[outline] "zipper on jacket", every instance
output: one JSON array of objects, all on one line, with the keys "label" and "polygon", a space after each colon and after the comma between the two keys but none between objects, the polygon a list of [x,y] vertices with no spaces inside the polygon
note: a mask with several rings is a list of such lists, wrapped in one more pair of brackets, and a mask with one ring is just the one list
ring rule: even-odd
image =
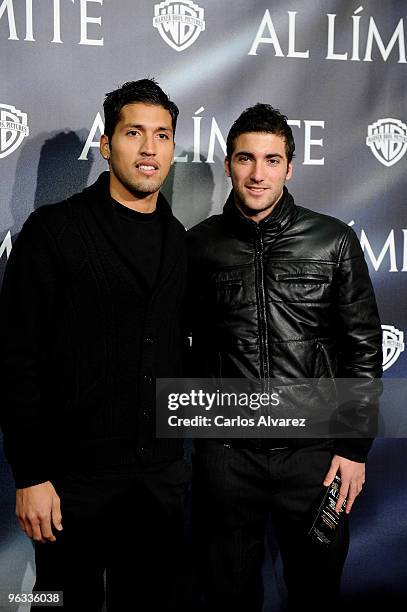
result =
[{"label": "zipper on jacket", "polygon": [[259,326],[259,342],[260,354],[261,376],[265,379],[269,379],[270,375],[268,353],[268,340],[267,323],[266,304],[264,278],[263,251],[264,251],[263,238],[260,227],[257,224],[256,229],[255,252],[256,288]]}]

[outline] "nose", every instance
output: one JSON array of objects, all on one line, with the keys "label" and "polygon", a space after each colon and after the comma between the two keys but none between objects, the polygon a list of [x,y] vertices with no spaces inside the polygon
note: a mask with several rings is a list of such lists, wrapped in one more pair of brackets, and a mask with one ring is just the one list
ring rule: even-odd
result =
[{"label": "nose", "polygon": [[253,162],[251,175],[250,176],[251,180],[256,183],[260,183],[263,182],[264,178],[263,171],[263,164],[262,166],[261,160],[257,160]]},{"label": "nose", "polygon": [[152,156],[156,154],[156,150],[154,137],[153,134],[145,133],[144,136],[141,146],[141,154],[145,156]]}]

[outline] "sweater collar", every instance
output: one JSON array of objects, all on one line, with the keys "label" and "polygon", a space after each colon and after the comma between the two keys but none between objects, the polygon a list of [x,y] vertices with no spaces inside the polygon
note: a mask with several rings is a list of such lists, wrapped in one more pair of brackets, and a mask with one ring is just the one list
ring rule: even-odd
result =
[{"label": "sweater collar", "polygon": [[[110,183],[110,175],[109,171],[104,171],[98,178],[94,184],[86,188],[83,193],[91,201],[99,201],[103,200],[104,203],[108,202],[111,207]],[[168,219],[168,218],[173,217],[172,211],[167,201],[160,191],[159,191],[157,202],[157,210]]]},{"label": "sweater collar", "polygon": [[237,207],[234,200],[234,190],[231,191],[223,209],[223,220],[226,226],[226,230],[239,236],[245,238],[251,238],[260,231],[263,235],[265,239],[269,238],[273,238],[286,228],[296,218],[298,210],[291,195],[284,185],[282,196],[271,214],[259,223],[245,217]]},{"label": "sweater collar", "polygon": [[[154,295],[161,285],[172,271],[173,267],[179,263],[179,258],[183,252],[184,246],[184,232],[181,224],[177,222],[168,203],[160,191],[156,205],[163,223],[163,241],[160,267],[157,282],[153,294]],[[111,198],[109,186],[109,171],[102,173],[94,184],[84,189],[82,194],[88,206],[108,240],[113,228],[117,227],[118,221],[116,212],[113,208]],[[127,256],[120,243],[116,246],[123,260],[128,265]]]}]

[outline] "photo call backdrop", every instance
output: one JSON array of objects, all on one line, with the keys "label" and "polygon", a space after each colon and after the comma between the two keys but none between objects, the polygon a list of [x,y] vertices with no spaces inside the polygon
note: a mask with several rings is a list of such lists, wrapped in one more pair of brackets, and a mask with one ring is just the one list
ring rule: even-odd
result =
[{"label": "photo call backdrop", "polygon": [[[42,205],[59,201],[91,184],[107,166],[98,151],[98,141],[103,129],[103,101],[105,93],[130,80],[153,76],[180,108],[174,164],[163,190],[175,214],[187,228],[221,210],[231,187],[223,168],[226,135],[233,121],[247,106],[266,101],[287,115],[297,144],[293,178],[288,186],[298,204],[339,218],[353,227],[362,245],[376,293],[383,326],[384,377],[404,378],[407,361],[405,347],[407,280],[407,0],[164,0],[0,0],[0,283],[14,241],[30,212]],[[352,510],[351,546],[343,580],[343,593],[354,601],[365,598],[399,606],[407,601],[407,509],[406,439],[377,439],[370,454],[364,491]],[[0,447],[0,590],[30,591],[34,580],[32,544],[19,529],[14,513],[15,493],[10,471]],[[277,610],[284,595],[278,557],[272,545],[265,564],[266,611]]]}]

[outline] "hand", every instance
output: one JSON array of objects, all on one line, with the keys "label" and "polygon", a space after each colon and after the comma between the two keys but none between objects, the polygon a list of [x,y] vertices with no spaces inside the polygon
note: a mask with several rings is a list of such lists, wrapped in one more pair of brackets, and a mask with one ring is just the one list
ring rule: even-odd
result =
[{"label": "hand", "polygon": [[63,528],[61,522],[62,519],[60,507],[60,499],[56,492],[54,487],[49,480],[43,483],[25,488],[17,489],[16,494],[16,513],[20,527],[30,538],[37,542],[53,542],[57,540],[52,532],[51,523],[51,519],[54,527],[60,532]]},{"label": "hand", "polygon": [[332,459],[330,467],[323,484],[326,486],[330,485],[338,471],[341,478],[341,485],[335,510],[338,514],[346,497],[347,501],[345,510],[348,515],[355,500],[361,491],[365,480],[365,464],[353,461],[335,454]]}]

